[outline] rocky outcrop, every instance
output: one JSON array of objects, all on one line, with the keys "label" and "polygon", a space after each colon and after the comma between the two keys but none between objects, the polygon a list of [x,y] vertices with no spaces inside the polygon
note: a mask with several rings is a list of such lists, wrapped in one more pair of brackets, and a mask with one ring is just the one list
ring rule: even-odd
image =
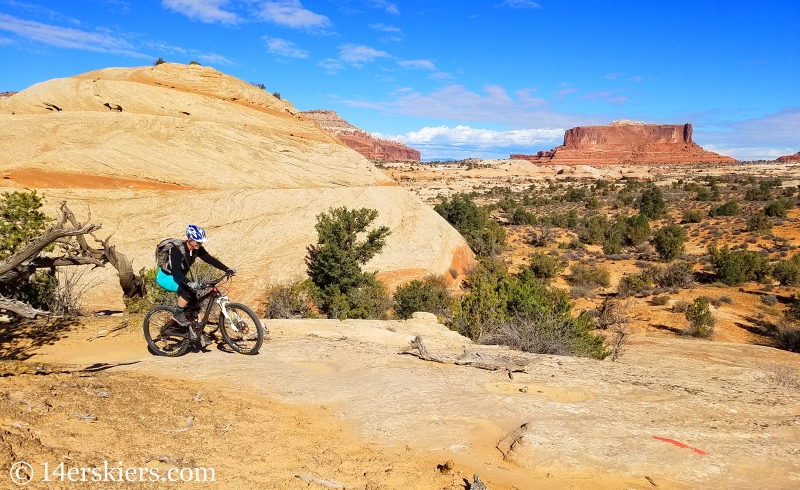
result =
[{"label": "rocky outcrop", "polygon": [[376,160],[411,161],[420,162],[420,152],[399,142],[375,138],[370,133],[352,125],[340,117],[336,112],[328,110],[301,111],[302,116],[312,121],[324,130],[338,139],[346,145],[369,159]]},{"label": "rocky outcrop", "polygon": [[543,164],[579,165],[616,164],[666,164],[708,162],[714,163],[735,162],[733,158],[707,151],[692,141],[692,127],[690,123],[679,125],[657,125],[625,120],[613,122],[606,126],[595,126],[577,127],[567,130],[564,137],[564,144],[549,151],[541,151],[534,155],[511,155],[510,159],[521,159]]},{"label": "rocky outcrop", "polygon": [[797,153],[792,155],[782,156],[777,159],[779,161],[783,162],[800,161],[800,152]]},{"label": "rocky outcrop", "polygon": [[5,99],[10,97],[16,94],[18,92],[14,92],[8,91],[10,92],[0,92],[0,99]]},{"label": "rocky outcrop", "polygon": [[[181,237],[188,222],[203,226],[210,234],[209,252],[239,271],[230,291],[231,296],[249,302],[262,296],[268,284],[283,283],[306,276],[306,246],[317,242],[316,216],[334,207],[377,209],[376,226],[385,225],[392,231],[383,250],[364,266],[391,287],[428,274],[446,275],[454,285],[461,280],[461,273],[474,265],[474,258],[464,239],[441,216],[358,154],[301,116],[291,104],[249,84],[208,67],[168,63],[136,68],[111,68],[37,84],[0,103],[0,192],[36,188],[46,199],[46,211],[53,217],[63,199],[85,220],[90,208],[92,217],[104,225],[98,237],[113,235],[112,243],[134,261],[134,269],[154,267],[153,249],[163,237]],[[121,307],[122,296],[115,269],[108,267],[88,271],[83,278],[93,285],[84,298],[89,308]]]}]

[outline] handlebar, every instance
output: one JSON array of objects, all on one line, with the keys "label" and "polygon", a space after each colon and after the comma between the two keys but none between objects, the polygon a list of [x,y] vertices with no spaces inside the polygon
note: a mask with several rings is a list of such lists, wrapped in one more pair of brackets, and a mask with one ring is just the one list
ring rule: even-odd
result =
[{"label": "handlebar", "polygon": [[226,274],[216,280],[204,283],[201,283],[199,289],[208,289],[213,287],[224,281],[228,280],[235,274],[231,274],[227,273]]}]

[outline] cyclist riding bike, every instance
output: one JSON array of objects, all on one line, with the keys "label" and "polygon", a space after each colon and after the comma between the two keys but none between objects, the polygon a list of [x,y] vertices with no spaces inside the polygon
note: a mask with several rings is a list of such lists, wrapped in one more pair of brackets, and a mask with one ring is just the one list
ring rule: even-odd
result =
[{"label": "cyclist riding bike", "polygon": [[[172,318],[182,326],[188,326],[190,323],[184,312],[184,308],[196,295],[195,291],[200,287],[199,283],[188,279],[186,275],[197,258],[214,267],[231,275],[235,274],[236,269],[228,267],[208,253],[202,245],[208,241],[205,231],[197,225],[189,224],[186,230],[186,240],[179,245],[173,246],[169,251],[168,265],[159,268],[156,279],[157,284],[165,290],[178,293],[176,311]],[[196,333],[190,327],[189,334],[191,339],[196,341]]]}]

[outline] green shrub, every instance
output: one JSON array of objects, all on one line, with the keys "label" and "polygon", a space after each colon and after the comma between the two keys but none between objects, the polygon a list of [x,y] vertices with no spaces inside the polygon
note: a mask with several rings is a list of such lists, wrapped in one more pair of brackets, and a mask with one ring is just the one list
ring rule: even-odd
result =
[{"label": "green shrub", "polygon": [[686,319],[690,322],[689,328],[687,330],[687,334],[697,337],[701,337],[705,338],[710,337],[713,333],[715,321],[711,313],[708,301],[703,297],[698,297],[692,303],[687,306],[685,314]]},{"label": "green shrub", "polygon": [[671,298],[667,295],[660,295],[652,298],[652,304],[658,306],[662,306],[668,304]]},{"label": "green shrub", "polygon": [[160,57],[154,62],[154,66],[158,66],[158,65],[166,63],[164,62],[166,61],[162,58]]},{"label": "green shrub", "polygon": [[751,216],[747,221],[746,227],[747,231],[759,233],[764,232],[770,231],[772,228],[772,221],[762,212],[756,214]]},{"label": "green shrub", "polygon": [[[534,278],[549,280],[554,278],[560,274],[567,266],[567,262],[559,257],[539,252],[534,252],[529,256],[527,270],[532,274]],[[526,272],[524,267],[521,275]]]},{"label": "green shrub", "polygon": [[421,280],[414,280],[398,288],[393,295],[395,315],[399,318],[404,319],[410,318],[414,312],[429,312],[441,317],[448,316],[453,302],[445,280],[443,276],[430,275]]},{"label": "green shrub", "polygon": [[787,211],[790,207],[790,203],[784,199],[780,198],[770,203],[770,204],[765,207],[763,211],[766,216],[770,217],[774,217],[787,218]]},{"label": "green shrub", "polygon": [[627,274],[622,277],[618,285],[618,294],[620,298],[625,298],[634,295],[641,295],[649,293],[655,281],[662,273],[662,268],[655,266],[651,266],[644,269],[639,273],[635,274]]},{"label": "green shrub", "polygon": [[313,300],[313,283],[308,280],[297,280],[287,284],[279,284],[270,286],[266,291],[264,304],[262,310],[263,317],[268,319],[291,318],[314,318],[316,315]]},{"label": "green shrub", "polygon": [[654,281],[661,287],[668,288],[688,288],[692,286],[694,282],[693,267],[691,263],[682,261],[677,261],[670,264],[661,271]]},{"label": "green shrub", "polygon": [[607,236],[611,230],[612,225],[606,216],[600,214],[584,218],[578,231],[579,239],[583,242],[589,244],[601,244],[605,242]]},{"label": "green shrub", "polygon": [[600,209],[601,205],[601,204],[600,200],[596,197],[592,197],[586,202],[585,207],[587,209],[591,210],[595,210]]},{"label": "green shrub", "polygon": [[198,62],[194,60],[193,60],[189,62],[189,65],[195,65],[200,66],[202,65]]},{"label": "green shrub", "polygon": [[757,252],[744,250],[731,251],[727,245],[719,249],[715,242],[707,247],[715,270],[716,280],[728,286],[737,286],[749,281],[764,281],[772,272],[768,259]]},{"label": "green shrub", "polygon": [[[389,296],[384,290],[381,297],[381,285],[375,278],[375,274],[362,271],[361,267],[384,248],[386,237],[391,233],[385,225],[366,232],[368,228],[378,215],[376,210],[363,208],[356,210],[349,210],[345,207],[339,207],[318,215],[315,227],[318,234],[318,244],[308,246],[305,260],[308,274],[315,287],[314,296],[321,311],[335,318],[363,318],[364,311],[371,311],[384,305],[361,305],[355,302],[360,300],[378,302]],[[358,241],[358,234],[366,234],[365,240]]]},{"label": "green shrub", "polygon": [[342,319],[348,318],[359,319],[375,319],[384,320],[389,319],[393,306],[392,298],[384,284],[379,281],[372,275],[368,275],[364,283],[358,287],[349,289],[346,294],[346,302],[340,297],[335,298],[330,313],[330,317]]},{"label": "green shrub", "polygon": [[506,242],[506,232],[496,221],[490,218],[487,210],[479,208],[467,194],[459,194],[454,196],[450,200],[446,198],[434,207],[435,211],[445,218],[468,242],[475,253],[481,256],[493,256],[502,250]]},{"label": "green shrub", "polygon": [[800,353],[800,328],[798,328],[797,324],[784,322],[778,322],[774,336],[776,342],[776,346],[781,349],[793,352]]},{"label": "green shrub", "polygon": [[651,234],[651,230],[647,216],[640,214],[627,219],[625,222],[625,229],[624,233],[626,243],[630,245],[637,246],[647,241]]},{"label": "green shrub", "polygon": [[522,207],[516,207],[514,211],[511,216],[511,223],[515,225],[533,225],[537,224],[536,216],[532,213],[528,212]]},{"label": "green shrub", "polygon": [[511,275],[502,262],[486,259],[479,259],[479,264],[467,277],[467,293],[453,306],[453,318],[449,326],[474,340],[486,343],[497,343],[530,352],[585,356],[601,359],[607,355],[602,338],[591,334],[592,320],[584,313],[574,317],[571,313],[573,306],[565,291],[548,287],[531,275]]},{"label": "green shrub", "polygon": [[757,188],[755,187],[748,188],[745,195],[745,200],[750,201],[766,201],[772,198],[771,191],[771,184],[766,181],[762,181]]},{"label": "green shrub", "polygon": [[583,286],[592,289],[599,287],[610,287],[610,272],[604,267],[592,266],[588,264],[581,263],[577,263],[570,267],[571,273],[568,279],[571,285],[576,286]]},{"label": "green shrub", "polygon": [[658,220],[667,214],[668,208],[666,202],[664,201],[662,192],[660,188],[654,185],[642,191],[642,193],[638,202],[638,206],[640,213],[650,219]]},{"label": "green shrub", "polygon": [[685,223],[700,223],[703,219],[703,211],[698,209],[699,210],[688,210],[683,213],[682,221]]},{"label": "green shrub", "polygon": [[735,201],[729,201],[721,205],[713,208],[709,212],[709,217],[730,216],[738,216],[740,213],[740,209],[738,203]]},{"label": "green shrub", "polygon": [[52,220],[40,210],[44,204],[44,199],[35,191],[23,192],[15,191],[10,193],[4,192],[0,198],[0,260],[4,260],[14,254],[26,245],[32,239],[42,235],[48,227]]},{"label": "green shrub", "polygon": [[781,286],[800,286],[800,254],[796,254],[790,259],[781,261],[774,266],[772,276],[779,281]]},{"label": "green shrub", "polygon": [[682,254],[685,248],[685,244],[688,239],[685,231],[681,226],[672,224],[662,227],[656,232],[650,243],[654,246],[662,261],[668,262],[675,259]]}]

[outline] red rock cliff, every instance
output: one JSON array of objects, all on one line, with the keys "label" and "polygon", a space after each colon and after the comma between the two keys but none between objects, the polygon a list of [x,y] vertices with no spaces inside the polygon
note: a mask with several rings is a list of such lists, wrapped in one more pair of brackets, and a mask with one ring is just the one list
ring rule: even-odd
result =
[{"label": "red rock cliff", "polygon": [[792,155],[782,156],[777,158],[778,161],[785,162],[796,161],[800,161],[800,152],[797,153]]},{"label": "red rock cliff", "polygon": [[534,155],[511,155],[511,159],[524,159],[535,163],[571,165],[582,164],[586,165],[603,164],[652,164],[710,162],[735,162],[733,158],[706,151],[692,141],[692,125],[689,123],[681,125],[655,125],[632,121],[616,121],[607,126],[596,126],[578,127],[567,130],[564,137],[564,144],[549,151],[541,151]]},{"label": "red rock cliff", "polygon": [[312,121],[346,145],[369,159],[378,160],[396,160],[420,162],[420,152],[399,142],[374,138],[371,134],[352,125],[340,117],[336,112],[328,110],[313,110],[301,112],[303,117]]}]

